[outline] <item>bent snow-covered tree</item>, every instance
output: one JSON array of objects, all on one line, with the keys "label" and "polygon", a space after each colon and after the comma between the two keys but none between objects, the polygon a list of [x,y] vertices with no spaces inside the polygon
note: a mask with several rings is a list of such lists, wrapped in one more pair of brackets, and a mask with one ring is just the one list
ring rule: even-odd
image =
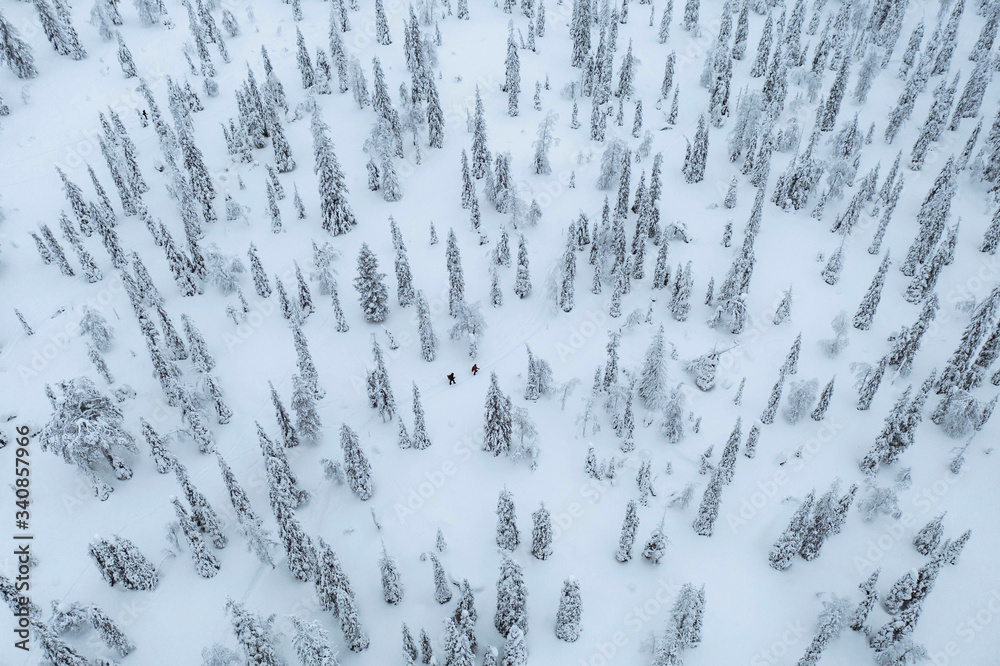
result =
[{"label": "bent snow-covered tree", "polygon": [[78,466],[93,483],[95,495],[104,501],[114,489],[102,479],[98,472],[101,464],[106,462],[119,480],[131,479],[132,471],[123,458],[138,451],[133,436],[123,427],[124,415],[111,399],[99,392],[91,380],[82,376],[57,384],[62,395],[54,398],[55,413],[41,431],[42,450],[50,450],[59,455],[68,463]]}]

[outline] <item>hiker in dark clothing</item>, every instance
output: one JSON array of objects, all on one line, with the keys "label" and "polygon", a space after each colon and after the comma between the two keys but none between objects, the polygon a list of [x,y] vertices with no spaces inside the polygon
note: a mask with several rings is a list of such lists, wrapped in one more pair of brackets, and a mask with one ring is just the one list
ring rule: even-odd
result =
[{"label": "hiker in dark clothing", "polygon": [[478,371],[478,367],[475,363],[471,368],[473,375],[476,375]]},{"label": "hiker in dark clothing", "polygon": [[447,375],[447,377],[449,381],[449,385],[456,384],[455,375],[454,373],[451,373]]}]

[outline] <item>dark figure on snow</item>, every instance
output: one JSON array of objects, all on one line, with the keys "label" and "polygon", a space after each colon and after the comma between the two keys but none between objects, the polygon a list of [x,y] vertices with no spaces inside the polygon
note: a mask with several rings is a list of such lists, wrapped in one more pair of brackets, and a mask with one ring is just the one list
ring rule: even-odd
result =
[{"label": "dark figure on snow", "polygon": [[456,384],[455,373],[451,373],[447,375],[447,377],[449,381],[449,385]]},{"label": "dark figure on snow", "polygon": [[475,375],[476,375],[478,371],[478,367],[475,363],[472,367],[472,374]]}]

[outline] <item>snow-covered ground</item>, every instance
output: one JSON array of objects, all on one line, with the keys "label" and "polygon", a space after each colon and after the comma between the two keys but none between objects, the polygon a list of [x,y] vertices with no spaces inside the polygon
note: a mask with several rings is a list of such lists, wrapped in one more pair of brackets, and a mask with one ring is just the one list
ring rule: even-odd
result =
[{"label": "snow-covered ground", "polygon": [[[314,588],[291,577],[280,545],[273,570],[247,551],[214,456],[201,454],[161,389],[123,284],[97,234],[83,240],[104,276],[89,284],[59,229],[60,210],[74,218],[54,166],[95,199],[85,164],[92,164],[114,206],[122,246],[141,255],[178,330],[186,313],[205,337],[232,419],[224,426],[206,409],[212,437],[268,528],[277,533],[255,422],[279,437],[268,381],[290,405],[296,348],[276,296],[258,297],[249,270],[238,277],[250,311],[236,325],[225,310],[240,299],[206,283],[203,295],[181,296],[162,251],[137,216],[125,217],[99,145],[99,111],[114,108],[137,147],[139,167],[150,187],[142,200],[184,249],[184,231],[155,130],[139,123],[146,102],[118,65],[117,42],[102,40],[83,1],[71,11],[87,57],[76,61],[51,49],[32,4],[9,2],[0,10],[32,48],[39,76],[25,81],[0,71],[0,92],[11,112],[0,120],[0,278],[4,293],[0,390],[8,445],[0,451],[1,478],[15,480],[15,426],[31,427],[31,597],[48,620],[50,601],[96,603],[138,646],[121,664],[199,664],[202,649],[216,643],[238,649],[225,599],[276,619],[278,652],[293,664],[291,614],[324,624],[343,664],[402,664],[400,623],[428,630],[439,658],[455,601],[437,604],[429,552],[440,528],[448,545],[438,556],[451,580],[468,579],[475,596],[480,663],[487,645],[504,646],[493,622],[501,554],[496,542],[496,499],[504,487],[513,494],[522,543],[511,556],[523,566],[527,591],[529,664],[654,664],[653,639],[662,639],[682,585],[705,586],[701,644],[681,652],[686,664],[795,664],[816,636],[818,618],[832,595],[860,603],[859,585],[880,566],[879,593],[929,560],[911,545],[916,531],[944,511],[944,537],[973,533],[956,564],[943,567],[912,634],[936,664],[987,665],[1000,655],[1000,591],[996,419],[975,433],[958,474],[948,466],[971,433],[954,439],[928,418],[942,398],[932,390],[911,447],[870,481],[886,489],[909,467],[911,483],[898,491],[899,513],[866,520],[859,506],[871,491],[858,462],[871,448],[896,400],[947,363],[973,313],[1000,280],[1000,256],[979,252],[997,204],[971,168],[959,172],[947,227],[962,219],[953,256],[934,287],[941,304],[906,377],[888,368],[869,409],[857,410],[856,363],[876,364],[893,347],[887,337],[916,321],[924,305],[903,299],[911,279],[898,270],[916,234],[918,209],[949,156],[959,156],[979,116],[984,119],[973,159],[985,142],[997,110],[998,85],[989,85],[980,111],[933,144],[919,172],[906,166],[938,83],[961,69],[958,98],[973,67],[967,56],[987,18],[966,4],[949,73],[933,76],[891,145],[882,140],[887,120],[905,84],[895,76],[912,30],[923,19],[926,42],[938,19],[938,3],[910,0],[892,56],[863,104],[855,103],[856,58],[836,129],[856,117],[863,135],[874,122],[874,141],[862,146],[855,184],[827,201],[822,221],[810,217],[827,175],[801,210],[784,212],[769,197],[794,152],[773,152],[742,334],[707,325],[717,308],[704,302],[710,278],[718,290],[742,244],[756,191],[726,148],[741,91],[764,85],[749,75],[766,17],[750,10],[746,55],[733,63],[728,119],[711,129],[704,180],[686,184],[681,165],[710,95],[698,81],[715,45],[722,2],[702,2],[698,29],[683,29],[684,3],[676,3],[666,44],[657,38],[665,3],[629,5],[628,22],[619,25],[612,87],[629,44],[636,59],[635,88],[619,128],[615,96],[604,142],[590,140],[591,98],[579,96],[581,70],[570,65],[572,3],[546,0],[546,29],[535,50],[520,49],[520,114],[510,117],[504,84],[509,20],[527,40],[528,17],[481,0],[471,0],[467,22],[439,4],[424,36],[441,35],[433,69],[445,120],[443,148],[428,147],[426,127],[418,134],[419,162],[407,131],[403,159],[394,159],[403,198],[394,203],[369,190],[364,143],[376,118],[371,106],[359,109],[350,92],[315,95],[343,170],[357,227],[339,237],[323,232],[309,112],[294,113],[308,98],[296,62],[296,27],[311,51],[328,50],[331,3],[305,0],[297,23],[291,4],[231,0],[211,9],[216,21],[229,9],[242,33],[226,39],[228,65],[209,44],[220,95],[210,98],[182,55],[192,37],[182,3],[166,2],[170,25],[143,26],[132,3],[121,3],[121,33],[168,123],[167,79],[189,81],[206,108],[192,115],[196,137],[218,195],[200,246],[246,260],[253,242],[266,272],[296,293],[295,265],[312,272],[313,243],[333,243],[339,298],[351,330],[339,333],[331,300],[310,280],[316,312],[302,325],[325,395],[318,403],[323,437],[286,451],[291,467],[312,498],[295,513],[307,533],[329,543],[343,561],[371,647],[352,654],[332,613],[320,610]],[[568,227],[584,212],[593,226],[608,195],[613,210],[619,188],[597,189],[604,148],[618,137],[636,154],[649,130],[651,150],[631,164],[631,193],[662,152],[661,226],[680,221],[690,240],[669,240],[670,286],[650,289],[659,245],[647,242],[644,275],[622,298],[620,318],[609,316],[614,286],[609,277],[595,296],[589,245],[576,255],[575,304],[564,313],[548,292],[559,281]],[[77,468],[40,449],[39,432],[54,415],[44,387],[86,375],[105,393],[129,384],[136,394],[119,405],[139,447],[127,482],[98,467],[115,492],[101,502]],[[685,394],[683,440],[670,444],[658,428],[663,416],[635,403],[635,450],[625,453],[599,397],[597,434],[579,425],[611,331],[621,331],[621,384],[642,371],[647,348],[662,323],[667,343],[667,383]],[[291,109],[281,119],[297,167],[280,175],[283,233],[272,234],[265,187],[271,142],[247,163],[233,161],[219,126],[238,114],[235,93],[246,77],[246,61],[263,82],[260,46],[266,47]],[[211,580],[197,576],[187,547],[177,554],[166,536],[180,488],[173,474],[158,475],[138,419],[153,424],[224,521],[229,543]],[[508,151],[520,198],[543,211],[539,224],[515,229],[477,187],[485,245],[461,205],[461,151],[470,151],[476,85],[481,91],[491,154]],[[807,493],[824,494],[838,478],[841,493],[860,485],[841,532],[829,537],[819,558],[776,571],[767,556]],[[374,4],[347,11],[353,28],[342,35],[345,53],[359,58],[372,93],[372,57],[379,57],[394,106],[401,112],[398,85],[411,82],[403,46],[409,5],[393,0],[385,4],[392,44],[378,44]],[[801,332],[799,370],[786,381],[837,379],[825,419],[787,422],[781,404],[773,424],[762,425],[754,458],[742,455],[748,432],[764,411],[785,356]],[[491,375],[537,427],[537,464],[483,452],[484,406]],[[384,422],[365,395],[373,333],[382,347],[398,410],[412,432],[412,383],[419,388],[432,445],[425,450],[399,449],[396,422]],[[879,221],[868,202],[847,238],[829,230],[877,162],[879,189],[900,149],[905,186],[878,254],[867,252]],[[87,552],[94,535],[127,537],[155,564],[161,580],[153,592],[109,587]],[[465,341],[451,341],[445,239],[452,228],[459,242],[467,302],[480,302],[487,326],[472,360]],[[743,436],[732,482],[723,487],[713,535],[700,537],[691,526],[711,475],[699,475],[702,454],[712,445],[715,466],[738,417]],[[415,309],[397,303],[390,214],[401,228],[416,288],[426,293],[439,343],[434,362],[423,361]],[[341,460],[340,425],[355,428],[373,469],[374,496],[367,502],[324,475],[321,459]],[[390,350],[382,324],[366,323],[352,283],[362,242],[375,252],[389,289],[387,328],[399,346]],[[848,327],[849,346],[832,358],[821,349],[837,313],[853,317],[887,250],[893,259],[870,331]],[[794,76],[809,69],[824,23],[842,4],[806,5],[805,22],[822,13],[802,67],[792,69],[781,127],[795,115],[807,145],[817,107]],[[115,332],[106,361],[115,382],[110,387],[97,373],[77,328],[86,304],[100,311]],[[627,501],[640,497],[635,475],[650,461],[654,496],[638,508],[639,525],[631,562],[615,559]],[[579,579],[583,609],[580,638],[571,644],[555,637],[562,581]],[[866,634],[846,628],[823,651],[822,664],[872,663]],[[53,228],[77,273],[73,278],[42,262],[29,234],[42,222]],[[41,648],[15,649],[14,616],[0,612],[0,664],[38,664]],[[16,575],[14,492],[0,510],[0,573]],[[553,517],[553,555],[544,561],[531,556],[531,514],[542,501]],[[527,347],[552,368],[554,390],[537,401],[526,401]],[[397,606],[384,602],[378,563],[384,546],[397,561],[406,594]],[[534,173],[535,132],[549,111],[556,113],[550,175]],[[669,308],[677,267],[690,261],[693,280],[689,317],[678,322]],[[499,268],[503,305],[492,306],[490,264],[504,225],[510,232],[513,263]],[[684,363],[714,350],[721,352],[714,389],[699,391]],[[522,300],[513,291],[519,233],[526,238],[533,291]],[[89,659],[115,656],[89,628],[62,637]],[[669,125],[670,100],[659,100],[665,60],[675,50],[678,121]],[[639,555],[662,517],[670,544],[658,566]],[[615,479],[595,479],[584,471],[590,445],[600,462],[616,457]],[[845,262],[835,286],[820,273],[839,246]],[[794,294],[788,321],[774,325],[774,312],[790,285]],[[991,370],[973,395],[985,404],[995,396]],[[867,619],[873,634],[892,618],[877,604]],[[226,220],[226,194],[245,207],[245,219]],[[834,132],[823,132],[813,156],[826,161]],[[634,100],[643,100],[643,129],[632,137]],[[733,175],[739,183],[736,207],[722,206]],[[188,359],[178,363],[187,382],[201,377]],[[684,509],[672,503],[691,483],[694,495]],[[820,93],[826,99],[837,72],[826,69]],[[630,211],[625,226],[630,249],[638,215]],[[571,129],[574,81],[581,127]],[[293,186],[304,201],[305,220],[295,215]],[[734,224],[730,248],[720,242],[728,220]],[[532,108],[535,82],[542,82],[541,108]],[[862,30],[871,10],[855,0]],[[34,331],[28,336],[14,314],[17,308]],[[431,221],[441,242],[429,243]]]}]

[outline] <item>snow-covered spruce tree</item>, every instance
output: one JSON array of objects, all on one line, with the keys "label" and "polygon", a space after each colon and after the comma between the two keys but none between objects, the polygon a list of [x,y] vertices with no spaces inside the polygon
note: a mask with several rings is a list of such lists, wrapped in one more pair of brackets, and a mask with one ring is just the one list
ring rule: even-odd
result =
[{"label": "snow-covered spruce tree", "polygon": [[497,516],[497,533],[496,542],[501,549],[507,552],[511,552],[516,549],[520,542],[518,530],[516,524],[516,517],[512,494],[505,487],[500,493],[496,510]]},{"label": "snow-covered spruce tree", "polygon": [[414,291],[411,272],[404,242],[395,220],[390,215],[390,225],[395,253],[395,270],[397,281],[397,296],[400,306],[407,307],[414,301]]},{"label": "snow-covered spruce tree", "polygon": [[490,163],[491,157],[487,142],[487,132],[484,114],[484,105],[477,85],[475,95],[476,99],[472,147],[471,146],[472,160],[471,173],[474,178],[481,179],[485,176]]},{"label": "snow-covered spruce tree", "polygon": [[537,559],[544,560],[553,553],[551,545],[553,536],[552,533],[551,516],[542,502],[538,509],[532,513],[533,528],[532,533],[532,553]]},{"label": "snow-covered spruce tree", "polygon": [[175,461],[174,457],[167,449],[162,437],[144,419],[140,418],[140,422],[142,427],[144,437],[150,448],[150,452],[159,473],[167,473],[171,468]]},{"label": "snow-covered spruce tree", "polygon": [[664,521],[661,520],[660,524],[656,527],[646,542],[642,552],[642,556],[654,564],[658,564],[665,553],[669,541],[665,533]]},{"label": "snow-covered spruce tree", "polygon": [[422,290],[416,291],[416,305],[418,320],[418,328],[421,346],[421,353],[424,360],[430,362],[434,360],[436,356],[437,340],[430,318],[430,310],[425,296]]},{"label": "snow-covered spruce tree", "polygon": [[113,330],[108,324],[106,319],[97,310],[85,305],[83,308],[83,316],[80,321],[78,327],[80,335],[86,335],[90,337],[90,341],[97,350],[101,352],[109,352],[114,336]]},{"label": "snow-covered spruce tree", "polygon": [[103,578],[112,586],[119,583],[128,590],[152,590],[158,585],[158,574],[153,566],[131,541],[116,535],[113,542],[99,537],[89,545],[89,553],[100,571]]},{"label": "snow-covered spruce tree", "polygon": [[879,303],[887,272],[890,262],[889,253],[887,252],[884,257],[876,274],[865,296],[862,301],[854,318],[854,327],[860,330],[868,330]]},{"label": "snow-covered spruce tree", "polygon": [[478,642],[475,633],[475,625],[478,619],[478,614],[475,608],[475,600],[468,579],[464,579],[460,587],[460,596],[452,615],[452,619],[461,633],[468,639],[470,649],[474,653],[478,646]]},{"label": "snow-covered spruce tree", "polygon": [[296,26],[297,40],[297,65],[301,75],[302,83],[303,88],[307,90],[313,87],[316,82],[316,73],[309,55],[304,38],[299,28]]},{"label": "snow-covered spruce tree", "polygon": [[862,600],[856,607],[853,614],[850,619],[850,628],[855,631],[863,631],[867,632],[870,628],[866,624],[867,617],[877,601],[879,596],[875,587],[882,568],[878,568],[864,581],[859,586],[863,596]]},{"label": "snow-covered spruce tree", "polygon": [[377,409],[384,422],[392,420],[395,412],[395,402],[384,361],[383,353],[374,333],[372,337],[374,368],[367,373],[367,391],[370,404],[373,408]]},{"label": "snow-covered spruce tree", "polygon": [[264,564],[269,564],[272,568],[275,566],[272,554],[272,550],[276,544],[268,531],[263,526],[263,522],[254,511],[247,495],[236,479],[231,469],[221,455],[217,453],[217,459],[231,502],[236,514],[240,530],[247,541],[247,548]]},{"label": "snow-covered spruce tree", "polygon": [[[683,172],[687,183],[700,183],[704,176],[708,150],[708,130],[704,115],[700,115],[693,145],[689,141],[683,167]],[[689,0],[689,2],[697,3],[697,0]]]},{"label": "snow-covered spruce tree", "polygon": [[402,625],[403,643],[403,653],[407,666],[414,665],[418,664],[419,656],[417,645],[405,621]]},{"label": "snow-covered spruce tree", "polygon": [[170,356],[171,360],[178,361],[183,360],[188,358],[188,354],[182,342],[167,313],[161,304],[155,307],[163,330],[164,342],[166,349]]},{"label": "snow-covered spruce tree", "polygon": [[448,603],[452,598],[452,593],[450,589],[445,571],[437,555],[432,552],[429,555],[432,563],[435,587],[435,601],[442,605]]},{"label": "snow-covered spruce tree", "polygon": [[556,637],[567,642],[575,642],[579,637],[582,608],[579,583],[574,577],[569,577],[564,581],[556,618]]},{"label": "snow-covered spruce tree", "polygon": [[361,448],[357,433],[346,424],[341,426],[341,446],[344,456],[345,468],[348,484],[353,492],[362,500],[369,500],[373,493],[373,486],[371,478],[371,466],[366,456]]},{"label": "snow-covered spruce tree", "polygon": [[823,543],[832,535],[839,533],[858,488],[857,484],[853,484],[846,494],[838,499],[837,494],[839,487],[839,478],[833,484],[828,491],[812,504],[810,516],[802,532],[802,541],[799,553],[804,560],[810,561],[818,557]]},{"label": "snow-covered spruce tree", "polygon": [[491,285],[490,294],[490,301],[494,307],[501,307],[503,303],[503,293],[500,284],[499,272],[496,264],[492,264],[490,267]]},{"label": "snow-covered spruce tree", "polygon": [[382,0],[376,0],[375,5],[375,9],[376,19],[375,23],[376,29],[376,41],[380,44],[384,46],[390,45],[392,42],[386,17],[384,6]]},{"label": "snow-covered spruce tree", "polygon": [[318,386],[318,375],[307,345],[307,340],[300,326],[295,325],[292,329],[299,373],[302,378],[311,389],[317,399],[323,398],[325,394],[325,390]]},{"label": "snow-covered spruce tree", "polygon": [[81,655],[72,647],[61,639],[53,628],[37,619],[29,619],[29,625],[34,633],[35,640],[39,646],[48,663],[57,666],[87,666],[92,663]]},{"label": "snow-covered spruce tree", "polygon": [[788,290],[784,292],[782,299],[774,315],[773,322],[775,325],[779,325],[785,322],[789,318],[792,301],[792,293],[793,289],[791,285]]},{"label": "snow-covered spruce tree", "polygon": [[514,291],[521,299],[526,298],[531,292],[532,288],[529,270],[529,263],[525,237],[522,233],[519,238],[517,261],[517,268]]},{"label": "snow-covered spruce tree", "polygon": [[696,30],[698,24],[700,3],[699,0],[686,0],[682,26],[685,30],[689,31]]},{"label": "snow-covered spruce tree", "polygon": [[31,49],[27,43],[21,39],[18,30],[0,13],[0,60],[8,64],[17,78],[22,79],[34,78],[37,74],[37,70],[34,64],[34,56]]},{"label": "snow-covered spruce tree", "polygon": [[990,331],[1000,306],[1000,285],[994,287],[989,296],[984,299],[977,307],[964,331],[958,347],[950,358],[937,384],[937,393],[942,394],[958,383],[962,376],[966,374],[973,360],[973,355],[982,343]]},{"label": "snow-covered spruce tree", "polygon": [[859,397],[857,407],[861,411],[867,410],[870,406],[875,394],[880,386],[883,377],[888,363],[888,355],[881,358],[878,364],[869,368],[860,381]]},{"label": "snow-covered spruce tree", "polygon": [[940,544],[943,533],[943,529],[942,522],[945,514],[943,513],[937,516],[926,524],[914,537],[913,542],[916,549],[923,555],[930,555]]},{"label": "snow-covered spruce tree", "polygon": [[64,235],[69,243],[74,249],[76,253],[84,274],[90,283],[96,283],[102,279],[103,275],[90,254],[82,243],[74,228],[63,211],[60,215],[60,225]]},{"label": "snow-covered spruce tree", "polygon": [[[75,274],[67,259],[61,246],[55,236],[47,225],[42,224],[39,228],[47,244],[46,249],[48,254],[51,258],[50,261],[54,261],[59,267],[62,274],[66,276],[73,276]],[[46,254],[41,252],[44,261]]]},{"label": "snow-covered spruce tree", "polygon": [[115,622],[96,605],[90,605],[86,611],[89,621],[107,646],[115,651],[122,657],[128,656],[136,647]]},{"label": "snow-covered spruce tree", "polygon": [[839,280],[844,261],[843,254],[844,245],[842,243],[830,257],[821,274],[821,276],[826,283],[830,285],[836,285]]},{"label": "snow-covered spruce tree", "polygon": [[191,508],[191,517],[196,527],[207,536],[211,537],[215,547],[220,549],[225,547],[227,540],[222,530],[222,522],[204,495],[192,483],[183,465],[179,462],[175,462],[173,466],[178,481]]},{"label": "snow-covered spruce tree", "polygon": [[832,601],[824,603],[825,607],[819,618],[819,626],[817,632],[802,658],[797,662],[797,666],[815,666],[818,662],[823,651],[829,643],[838,637],[844,628],[851,621],[850,606],[849,601],[834,596]]},{"label": "snow-covered spruce tree", "polygon": [[274,615],[264,618],[246,609],[245,605],[227,596],[226,612],[231,616],[232,627],[238,641],[249,661],[262,666],[284,666],[284,662],[280,657],[275,646],[276,638],[273,631]]},{"label": "snow-covered spruce tree", "polygon": [[943,79],[935,89],[933,95],[933,101],[927,117],[912,150],[909,165],[910,169],[919,170],[922,166],[931,143],[939,139],[946,123],[957,88],[960,74],[958,72],[949,86],[947,79]]},{"label": "snow-covered spruce tree", "polygon": [[519,626],[523,633],[528,625],[527,598],[528,593],[521,565],[510,557],[504,557],[500,567],[500,573],[497,583],[497,607],[493,625],[501,635],[507,635],[513,626]]},{"label": "snow-covered spruce tree", "polygon": [[299,442],[297,433],[294,427],[286,409],[272,383],[269,380],[268,385],[270,389],[271,398],[275,409],[277,422],[281,431],[283,445],[287,448],[298,446]]},{"label": "snow-covered spruce tree", "polygon": [[846,93],[847,82],[850,75],[851,63],[851,57],[844,57],[841,62],[835,79],[828,95],[820,124],[820,130],[826,132],[831,131],[835,128],[837,119],[843,98]]},{"label": "snow-covered spruce tree", "polygon": [[511,628],[507,635],[504,650],[504,658],[501,666],[527,666],[528,662],[528,657],[526,641],[524,633],[519,626],[515,624]]},{"label": "snow-covered spruce tree", "polygon": [[310,537],[304,531],[295,515],[293,502],[279,492],[274,481],[273,464],[268,470],[271,503],[278,527],[278,535],[284,547],[287,557],[287,563],[289,570],[296,579],[303,582],[313,579],[316,573],[317,559],[316,549]]},{"label": "snow-covered spruce tree", "polygon": [[204,578],[214,577],[219,572],[220,564],[218,560],[207,548],[198,529],[190,514],[175,496],[171,501],[174,507],[180,527],[191,550],[191,554],[198,575]]},{"label": "snow-covered spruce tree", "polygon": [[321,537],[318,541],[318,558],[317,573],[314,580],[316,593],[322,610],[330,610],[334,616],[339,618],[341,614],[341,603],[344,598],[337,593],[344,592],[347,599],[354,600],[354,592],[337,556],[330,546]]},{"label": "snow-covered spruce tree", "polygon": [[631,560],[633,547],[639,522],[637,513],[635,500],[630,500],[627,506],[627,509],[620,536],[619,545],[616,555],[616,559],[620,562],[626,562]]},{"label": "snow-covered spruce tree", "polygon": [[293,203],[296,211],[297,219],[306,219],[306,210],[301,198],[297,189],[297,184],[293,184],[293,190],[294,194],[293,199]]},{"label": "snow-covered spruce tree", "polygon": [[696,533],[702,536],[711,536],[714,528],[714,523],[718,516],[719,504],[719,495],[724,484],[718,467],[716,468],[704,493],[699,509],[698,515],[693,523],[693,527]]},{"label": "snow-covered spruce tree", "polygon": [[214,369],[216,363],[214,358],[207,349],[207,345],[201,333],[191,318],[187,314],[182,314],[182,322],[188,342],[191,360],[199,371],[203,373],[207,373]]},{"label": "snow-covered spruce tree", "polygon": [[779,372],[779,377],[774,386],[770,395],[768,403],[760,418],[761,424],[768,425],[773,422],[781,396],[787,371],[787,366],[783,364]]},{"label": "snow-covered spruce tree", "polygon": [[412,447],[421,450],[428,448],[432,444],[426,432],[425,415],[420,400],[420,393],[414,381],[413,389],[414,429],[412,439]]},{"label": "snow-covered spruce tree", "polygon": [[705,603],[704,587],[697,589],[690,583],[686,583],[682,588],[671,610],[671,615],[668,621],[668,629],[675,637],[679,648],[683,649],[697,647],[701,641],[701,634]]},{"label": "snow-covered spruce tree", "polygon": [[382,555],[378,563],[380,568],[383,593],[386,603],[393,605],[397,604],[402,601],[404,589],[400,577],[399,571],[395,561],[387,552],[383,543]]},{"label": "snow-covered spruce tree", "polygon": [[737,203],[737,177],[734,175],[727,191],[723,204],[726,209],[731,209],[735,207]]},{"label": "snow-covered spruce tree", "polygon": [[992,220],[985,233],[979,248],[981,252],[987,253],[992,255],[996,253],[996,249],[1000,243],[1000,208],[999,206]]},{"label": "snow-covered spruce tree", "polygon": [[103,463],[108,463],[117,478],[124,481],[132,477],[132,471],[123,458],[128,454],[138,452],[133,436],[124,429],[124,415],[112,400],[98,391],[90,379],[79,377],[58,383],[57,387],[62,395],[55,400],[55,413],[41,431],[42,450],[50,450],[63,458],[66,462],[77,466],[92,482],[96,496],[105,501],[113,488],[105,483],[98,474],[96,467]]},{"label": "snow-covered spruce tree", "polygon": [[318,621],[307,622],[296,616],[288,616],[295,629],[295,634],[291,639],[292,646],[302,664],[306,666],[338,666],[336,652],[332,645],[329,634]]},{"label": "snow-covered spruce tree", "polygon": [[291,406],[296,415],[296,421],[294,429],[300,439],[310,442],[317,442],[320,437],[322,425],[316,406],[316,396],[299,374],[292,374],[292,380],[293,392]]},{"label": "snow-covered spruce tree", "polygon": [[397,418],[399,430],[397,444],[400,449],[407,449],[412,447],[412,443],[402,417]]},{"label": "snow-covered spruce tree", "polygon": [[646,357],[638,387],[638,395],[644,406],[654,410],[662,406],[666,399],[666,381],[667,375],[665,365],[664,329],[661,324],[646,353]]},{"label": "snow-covered spruce tree", "polygon": [[821,393],[819,401],[811,414],[811,419],[818,421],[823,420],[831,398],[833,393],[835,375],[826,385]]},{"label": "snow-covered spruce tree", "polygon": [[366,321],[373,323],[380,323],[384,321],[388,313],[388,290],[384,283],[385,274],[378,271],[378,260],[367,244],[363,243],[357,259],[358,274],[354,281],[355,288],[359,293],[359,298]]},{"label": "snow-covered spruce tree", "polygon": [[282,224],[280,210],[278,207],[273,186],[268,180],[266,183],[267,203],[267,207],[271,220],[271,232],[277,234],[282,232]]},{"label": "snow-covered spruce tree", "polygon": [[800,552],[814,502],[814,494],[810,492],[793,515],[789,525],[774,544],[769,555],[770,565],[777,570],[781,571],[786,569],[790,566],[793,559]]},{"label": "snow-covered spruce tree", "polygon": [[734,467],[741,437],[742,425],[742,420],[739,416],[728,439],[718,466],[718,472],[721,483],[727,485],[732,482],[734,475]]},{"label": "snow-covered spruce tree", "polygon": [[259,423],[255,423],[257,427],[259,444],[264,458],[268,484],[269,497],[273,506],[276,502],[294,507],[298,507],[307,501],[310,494],[297,486],[297,481],[290,467],[283,447],[279,447],[268,437]]},{"label": "snow-covered spruce tree", "polygon": [[919,231],[908,251],[901,268],[902,273],[912,278],[920,265],[926,261],[942,236],[950,212],[951,204],[957,188],[956,182],[957,172],[953,158],[949,158],[924,200],[917,215]]},{"label": "snow-covered spruce tree", "polygon": [[348,192],[343,172],[337,159],[332,142],[329,138],[329,128],[323,121],[320,115],[318,106],[314,106],[311,124],[315,159],[314,172],[318,175],[322,229],[334,235],[339,235],[350,231],[357,223],[346,197]]},{"label": "snow-covered spruce tree", "polygon": [[446,254],[449,277],[449,313],[453,318],[458,316],[464,304],[464,294],[465,284],[460,255],[456,237],[453,229],[449,229]]},{"label": "snow-covered spruce tree", "polygon": [[591,45],[591,26],[596,18],[590,3],[574,2],[570,28],[570,35],[572,39],[572,54],[571,63],[573,67],[582,67],[586,65],[587,58]]},{"label": "snow-covered spruce tree", "polygon": [[293,300],[288,297],[288,292],[285,288],[285,283],[280,280],[282,279],[275,274],[274,279],[275,288],[278,290],[278,304],[281,308],[281,316],[288,320],[289,326],[297,326],[302,323],[298,307]]},{"label": "snow-covered spruce tree", "polygon": [[685,321],[690,311],[690,303],[691,293],[693,286],[693,279],[691,273],[691,263],[690,261],[682,268],[679,264],[674,284],[674,286],[669,307],[675,320],[680,321]]},{"label": "snow-covered spruce tree", "polygon": [[551,173],[551,166],[549,158],[549,152],[555,140],[553,132],[558,116],[550,110],[540,124],[538,128],[536,141],[534,142],[535,150],[533,162],[534,173],[541,175],[547,175]]}]

